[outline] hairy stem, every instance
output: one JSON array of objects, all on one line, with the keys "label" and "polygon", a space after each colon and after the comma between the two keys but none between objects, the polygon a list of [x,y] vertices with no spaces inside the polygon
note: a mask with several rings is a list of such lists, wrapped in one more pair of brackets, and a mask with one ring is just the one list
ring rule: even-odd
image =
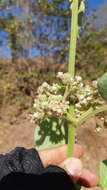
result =
[{"label": "hairy stem", "polygon": [[[75,61],[76,49],[77,35],[78,19],[78,6],[79,2],[78,1],[80,0],[73,0],[72,5],[72,18],[71,29],[70,44],[69,59],[68,71],[71,75],[72,76],[74,77],[75,73]],[[69,124],[68,133],[68,157],[69,157],[73,156],[74,152],[75,135],[75,128],[74,124],[70,123],[72,124]],[[70,113],[72,117],[73,116],[75,115],[74,110],[74,106],[72,105],[70,106],[69,115]]]},{"label": "hairy stem", "polygon": [[80,0],[73,0],[72,5],[72,18],[71,27],[70,42],[69,58],[68,72],[73,76],[75,75],[75,61],[76,49],[77,35],[78,19],[78,6],[79,2],[78,1]]}]

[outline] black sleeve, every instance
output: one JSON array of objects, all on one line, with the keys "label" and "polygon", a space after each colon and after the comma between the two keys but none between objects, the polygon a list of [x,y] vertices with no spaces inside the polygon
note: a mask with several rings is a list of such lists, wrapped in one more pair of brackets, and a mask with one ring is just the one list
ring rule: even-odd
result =
[{"label": "black sleeve", "polygon": [[38,190],[36,189],[43,190],[54,190],[58,189],[64,190],[68,189],[75,190],[74,184],[70,178],[64,170],[56,166],[49,166],[46,168],[44,168],[40,159],[38,153],[35,149],[30,149],[28,150],[24,148],[17,147],[16,149],[5,155],[0,155],[0,189],[5,190],[3,189],[16,190]]},{"label": "black sleeve", "polygon": [[42,163],[39,157],[38,153],[34,148],[30,149],[26,149],[22,147],[18,147],[16,148],[12,151],[11,152],[4,155],[0,155],[0,180],[5,176],[10,173],[13,172],[18,172],[34,174],[38,173],[38,174],[42,171],[43,167]]}]

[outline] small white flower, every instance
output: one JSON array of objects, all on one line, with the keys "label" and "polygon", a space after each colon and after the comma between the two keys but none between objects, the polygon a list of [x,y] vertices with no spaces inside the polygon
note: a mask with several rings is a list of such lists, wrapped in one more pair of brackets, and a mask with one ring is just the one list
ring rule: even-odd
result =
[{"label": "small white flower", "polygon": [[37,106],[36,102],[35,104],[34,102],[33,107],[36,108]]},{"label": "small white flower", "polygon": [[90,86],[86,85],[85,89],[86,91],[87,92],[91,92],[91,90]]},{"label": "small white flower", "polygon": [[72,78],[71,76],[70,81],[73,82],[74,80],[73,76]]},{"label": "small white flower", "polygon": [[39,94],[38,97],[38,99],[43,101],[44,100],[48,97],[44,94]]},{"label": "small white flower", "polygon": [[54,84],[52,87],[52,91],[56,91],[58,87]]},{"label": "small white flower", "polygon": [[81,83],[79,85],[81,89],[84,85],[82,84],[84,83]]},{"label": "small white flower", "polygon": [[99,127],[95,129],[97,130],[95,131],[100,132],[101,128],[102,127]]},{"label": "small white flower", "polygon": [[83,100],[84,99],[84,95],[80,95],[79,98],[79,100]]},{"label": "small white flower", "polygon": [[82,81],[82,77],[81,76],[77,76],[75,77],[77,81],[78,82]]},{"label": "small white flower", "polygon": [[87,104],[87,100],[85,99],[79,102],[82,104]]},{"label": "small white flower", "polygon": [[48,87],[50,85],[46,82],[45,81],[42,85],[42,87]]},{"label": "small white flower", "polygon": [[86,98],[88,101],[92,100],[92,97],[88,97]]},{"label": "small white flower", "polygon": [[60,115],[62,112],[62,111],[59,107],[59,109],[57,109],[57,111]]},{"label": "small white flower", "polygon": [[32,119],[35,119],[39,117],[39,114],[37,112],[32,115]]},{"label": "small white flower", "polygon": [[99,118],[102,120],[100,121],[104,121],[104,118],[103,117]]},{"label": "small white flower", "polygon": [[76,108],[80,108],[82,106],[78,103],[76,103],[75,106]]},{"label": "small white flower", "polygon": [[66,105],[69,105],[69,101],[66,101]]},{"label": "small white flower", "polygon": [[58,72],[57,77],[62,77],[64,75],[63,72]]},{"label": "small white flower", "polygon": [[95,87],[97,87],[97,81],[92,81],[92,85]]}]

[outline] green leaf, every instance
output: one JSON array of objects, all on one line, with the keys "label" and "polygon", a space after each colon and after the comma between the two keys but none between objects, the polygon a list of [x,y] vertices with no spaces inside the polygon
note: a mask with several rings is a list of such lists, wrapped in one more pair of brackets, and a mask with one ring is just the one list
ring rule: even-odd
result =
[{"label": "green leaf", "polygon": [[77,35],[79,38],[79,34],[82,26],[83,16],[85,12],[85,4],[84,0],[80,0],[79,4],[78,15],[78,22]]},{"label": "green leaf", "polygon": [[34,137],[36,146],[39,150],[44,149],[56,147],[60,145],[61,145],[65,144],[66,138],[64,127],[62,124],[62,121],[55,118],[49,118],[45,119],[38,127],[37,125],[35,130]]},{"label": "green leaf", "polygon": [[85,4],[84,0],[81,0],[80,3],[80,4],[79,8],[78,13],[82,13],[80,12],[84,13],[85,11]]},{"label": "green leaf", "polygon": [[107,190],[107,160],[105,160],[101,162],[100,165],[100,186],[104,189],[102,190]]},{"label": "green leaf", "polygon": [[107,72],[105,73],[104,73],[102,77],[98,80],[98,85],[97,83],[98,90],[100,94],[105,101],[107,101]]},{"label": "green leaf", "polygon": [[[85,4],[84,0],[80,0],[79,2],[78,15],[78,20],[77,33],[77,37],[79,37],[79,35],[82,25],[83,16],[85,12]],[[71,4],[71,11],[73,7],[73,1]]]}]

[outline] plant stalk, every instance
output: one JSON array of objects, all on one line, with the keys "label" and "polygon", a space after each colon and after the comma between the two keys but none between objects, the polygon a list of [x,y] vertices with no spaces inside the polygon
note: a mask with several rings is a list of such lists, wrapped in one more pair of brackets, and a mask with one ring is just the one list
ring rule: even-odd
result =
[{"label": "plant stalk", "polygon": [[[78,12],[79,0],[73,0],[72,5],[72,17],[71,28],[70,41],[70,45],[69,58],[68,71],[71,75],[72,76],[74,77],[75,73],[75,64],[76,48],[77,38],[78,16]],[[68,157],[69,157],[73,156],[74,152],[75,136],[75,128],[74,124],[70,123],[68,127]],[[69,114],[71,114],[73,116],[75,115],[74,111],[74,107],[72,104],[70,107]]]},{"label": "plant stalk", "polygon": [[78,22],[78,12],[79,0],[73,0],[72,5],[72,15],[71,26],[70,41],[69,56],[68,72],[74,77],[75,73],[75,65],[76,49],[77,38]]},{"label": "plant stalk", "polygon": [[[74,152],[75,137],[75,129],[76,127],[74,123],[70,123],[68,127],[68,157],[69,157],[73,156]],[[71,104],[69,112],[71,116],[71,118],[74,114],[74,106],[72,105]]]},{"label": "plant stalk", "polygon": [[68,113],[67,117],[68,121],[72,123],[75,128],[80,125],[84,123],[86,120],[91,118],[92,117],[93,117],[102,112],[107,111],[107,105],[104,105],[96,109],[95,110],[91,107],[80,116],[79,119],[75,118],[72,114],[72,116]]},{"label": "plant stalk", "polygon": [[86,120],[91,118],[92,117],[93,117],[99,113],[106,111],[107,111],[107,105],[103,105],[105,106],[102,106],[99,108],[95,110],[94,111],[91,107],[88,111],[87,109],[87,112],[83,113],[79,119],[78,124],[79,125],[83,124],[84,120],[85,122]]}]

